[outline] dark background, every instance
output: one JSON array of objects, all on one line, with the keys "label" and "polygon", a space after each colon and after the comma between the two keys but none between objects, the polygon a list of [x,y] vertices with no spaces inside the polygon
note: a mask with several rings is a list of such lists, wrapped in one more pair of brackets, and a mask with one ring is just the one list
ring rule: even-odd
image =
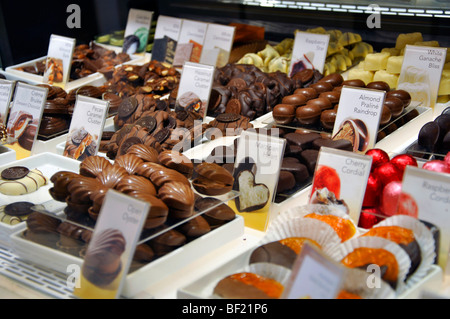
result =
[{"label": "dark background", "polygon": [[[223,3],[218,0],[189,1],[181,0],[61,0],[57,1],[39,0],[0,0],[0,67],[2,68],[41,57],[46,56],[50,35],[55,34],[75,38],[78,44],[91,42],[97,35],[105,34],[125,29],[129,9],[134,8],[154,11],[153,21],[161,14],[200,21],[227,24],[231,22],[246,23],[259,26],[264,26],[266,39],[270,41],[280,41],[287,37],[293,37],[295,29],[305,29],[321,26],[327,29],[337,29],[356,32],[362,36],[363,40],[372,44],[377,51],[384,47],[392,47],[398,34],[417,31],[422,32],[425,40],[438,40],[442,46],[450,47],[450,20],[445,18],[393,17],[382,15],[382,29],[368,29],[366,25],[367,14],[358,14],[331,12],[323,12],[293,9],[284,9],[242,5],[238,3]],[[73,3],[81,7],[81,29],[68,29],[66,22],[71,13],[67,13],[67,7]]]}]

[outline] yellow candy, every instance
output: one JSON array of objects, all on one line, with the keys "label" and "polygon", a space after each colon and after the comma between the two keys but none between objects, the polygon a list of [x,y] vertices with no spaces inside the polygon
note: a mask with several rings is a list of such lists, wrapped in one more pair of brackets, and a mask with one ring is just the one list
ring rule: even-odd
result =
[{"label": "yellow candy", "polygon": [[374,73],[371,71],[367,71],[363,69],[353,68],[349,70],[348,77],[349,81],[351,79],[359,79],[363,81],[366,85],[371,82],[373,81],[373,79]]},{"label": "yellow candy", "polygon": [[387,61],[390,55],[389,53],[385,52],[381,52],[379,53],[371,53],[366,56],[365,60],[364,69],[367,71],[372,71],[385,70],[387,65]]},{"label": "yellow candy", "polygon": [[387,71],[383,70],[378,70],[380,71],[376,71],[373,78],[373,81],[383,81],[387,83],[390,87],[392,89],[396,88],[397,87],[398,79],[398,75],[389,73]]},{"label": "yellow candy", "polygon": [[395,48],[399,50],[403,49],[407,44],[413,44],[417,42],[422,42],[423,40],[422,34],[419,32],[415,32],[411,33],[399,34],[396,40],[396,43]]},{"label": "yellow candy", "polygon": [[386,71],[389,73],[394,74],[400,74],[403,61],[403,56],[390,56],[387,61]]}]

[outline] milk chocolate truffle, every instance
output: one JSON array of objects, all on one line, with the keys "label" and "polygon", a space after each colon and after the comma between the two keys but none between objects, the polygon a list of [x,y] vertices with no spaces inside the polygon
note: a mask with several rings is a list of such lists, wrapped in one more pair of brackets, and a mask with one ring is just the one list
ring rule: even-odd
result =
[{"label": "milk chocolate truffle", "polygon": [[180,227],[176,228],[187,237],[190,238],[196,238],[204,235],[211,231],[211,227],[203,216],[200,215],[184,223]]},{"label": "milk chocolate truffle", "polygon": [[329,100],[330,100],[331,104],[335,105],[335,104],[339,103],[340,98],[341,94],[341,92],[339,91],[328,91],[326,92],[322,92],[319,96],[319,98],[325,98]]},{"label": "milk chocolate truffle", "polygon": [[192,185],[199,193],[207,195],[221,195],[229,192],[232,188],[234,181],[232,174],[224,168],[219,165],[215,163],[211,163],[203,162],[195,167],[195,171],[198,175],[198,177],[194,179]]},{"label": "milk chocolate truffle", "polygon": [[310,87],[308,88],[299,88],[294,91],[294,94],[301,94],[305,95],[307,99],[312,99],[317,98],[319,94],[318,93],[314,88],[310,88]]},{"label": "milk chocolate truffle", "polygon": [[326,76],[319,80],[319,82],[325,82],[329,83],[334,87],[341,86],[344,80],[344,79],[341,74],[337,73],[333,73]]},{"label": "milk chocolate truffle", "polygon": [[359,87],[363,88],[366,87],[365,82],[363,80],[359,79],[352,79],[350,80],[346,80],[342,82],[342,86],[348,86]]},{"label": "milk chocolate truffle", "polygon": [[410,105],[411,101],[411,96],[407,91],[399,89],[395,90],[394,90],[387,92],[386,97],[386,98],[391,97],[396,97],[402,100],[404,104],[404,107],[406,107]]},{"label": "milk chocolate truffle", "polygon": [[329,98],[321,97],[318,98],[309,100],[306,105],[308,106],[315,105],[319,106],[322,111],[327,109],[331,109],[333,107],[332,103]]},{"label": "milk chocolate truffle", "polygon": [[212,228],[215,228],[224,224],[234,219],[236,215],[233,209],[232,209],[217,198],[209,197],[199,197],[195,202],[195,210],[198,212],[204,212],[202,215]]},{"label": "milk chocolate truffle", "polygon": [[169,229],[162,234],[153,239],[149,243],[154,251],[156,256],[162,256],[172,251],[186,243],[186,236],[177,230],[173,229]]},{"label": "milk chocolate truffle", "polygon": [[388,107],[391,112],[393,118],[397,117],[401,115],[404,109],[404,105],[402,100],[396,97],[392,96],[390,97],[386,97],[384,102],[384,106]]},{"label": "milk chocolate truffle", "polygon": [[334,127],[335,122],[337,114],[337,111],[334,109],[330,109],[322,111],[320,118],[320,123],[325,129],[332,130]]},{"label": "milk chocolate truffle", "polygon": [[312,84],[308,87],[313,88],[319,93],[317,94],[319,94],[323,92],[330,91],[334,90],[333,89],[333,85],[327,82],[318,82],[313,84]]},{"label": "milk chocolate truffle", "polygon": [[306,105],[298,107],[296,110],[296,118],[299,123],[305,125],[311,125],[315,124],[319,121],[322,110],[319,104],[311,104],[310,105]]},{"label": "milk chocolate truffle", "polygon": [[380,119],[380,125],[385,125],[389,123],[391,121],[392,117],[392,113],[389,107],[388,107],[384,105],[383,104],[382,111]]},{"label": "milk chocolate truffle", "polygon": [[284,96],[281,103],[284,104],[290,104],[296,106],[305,105],[308,99],[305,94],[291,94],[291,95]]},{"label": "milk chocolate truffle", "polygon": [[279,104],[274,107],[272,115],[277,124],[285,125],[291,123],[295,117],[295,112],[296,108],[294,105],[290,104]]},{"label": "milk chocolate truffle", "polygon": [[119,275],[123,267],[121,257],[125,250],[126,246],[126,241],[122,233],[116,229],[105,229],[91,239],[83,264],[82,273],[85,278],[96,286],[105,287],[112,283]]},{"label": "milk chocolate truffle", "polygon": [[375,81],[368,83],[366,86],[366,88],[380,90],[387,92],[391,91],[390,90],[390,88],[389,84],[383,81]]}]

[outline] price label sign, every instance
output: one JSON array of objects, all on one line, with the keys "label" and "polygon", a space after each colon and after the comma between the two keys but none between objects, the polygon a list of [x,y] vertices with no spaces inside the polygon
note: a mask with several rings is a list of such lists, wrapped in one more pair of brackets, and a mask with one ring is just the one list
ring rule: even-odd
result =
[{"label": "price label sign", "polygon": [[203,48],[200,60],[200,63],[205,64],[212,65],[220,68],[224,66],[228,63],[230,54],[234,40],[235,28],[234,26],[221,25],[217,24],[208,24]]},{"label": "price label sign", "polygon": [[215,68],[213,66],[187,62],[184,64],[175,105],[175,110],[184,110],[198,113],[203,118],[206,116],[212,85]]},{"label": "price label sign", "polygon": [[275,196],[282,159],[284,152],[286,140],[273,135],[268,135],[263,133],[259,134],[250,130],[242,132],[239,138],[234,169],[233,174],[235,183],[233,189],[241,194],[229,202],[229,206],[235,210],[237,214],[243,216],[246,226],[263,231],[265,230],[271,217],[270,214],[270,208]]},{"label": "price label sign", "polygon": [[141,10],[135,9],[130,9],[129,11],[127,23],[124,36],[124,41],[122,51],[130,55],[137,53],[145,52],[147,46],[150,30],[150,26],[152,21],[153,13],[152,11]]},{"label": "price label sign", "polygon": [[335,123],[332,134],[332,139],[336,140],[343,139],[349,140],[352,144],[354,152],[360,153],[364,153],[369,149],[373,148],[376,142],[385,96],[385,92],[380,90],[366,89],[344,86],[342,89],[339,104],[351,106],[347,107],[339,108],[336,117]]},{"label": "price label sign", "polygon": [[14,82],[6,80],[0,80],[0,123],[6,124],[6,122],[8,114],[14,86]]},{"label": "price label sign", "polygon": [[24,83],[18,82],[15,89],[14,98],[11,106],[10,113],[7,124],[7,133],[9,138],[15,141],[7,146],[15,150],[17,159],[24,158],[30,156],[33,150],[37,137],[46,99],[47,99],[48,89],[44,87],[29,85]]},{"label": "price label sign", "polygon": [[304,69],[316,69],[323,73],[330,35],[328,34],[320,34],[298,31],[295,35],[294,44],[292,53],[291,64],[289,73],[291,77],[296,73]]},{"label": "price label sign", "polygon": [[52,34],[51,36],[46,59],[46,66],[43,78],[43,82],[52,85],[59,85],[64,86],[68,82],[72,63],[72,59],[76,41],[75,39]]},{"label": "price label sign", "polygon": [[433,227],[439,230],[439,235],[436,243],[438,255],[438,263],[445,271],[448,260],[450,245],[450,174],[431,171],[411,166],[407,166],[403,176],[401,193],[399,197],[397,210],[398,214],[403,214],[412,216],[428,223],[428,227]]},{"label": "price label sign", "polygon": [[173,65],[173,61],[175,54],[180,32],[182,26],[183,20],[178,18],[161,15],[158,18],[156,27],[154,40],[152,52],[152,59],[161,62],[165,62]]},{"label": "price label sign", "polygon": [[184,19],[183,22],[176,51],[173,65],[177,67],[181,66],[187,61],[198,63],[200,60],[202,50],[208,24],[207,23]]},{"label": "price label sign", "polygon": [[314,175],[311,193],[309,202],[312,204],[326,204],[321,200],[324,198],[331,201],[335,201],[336,207],[339,207],[350,216],[355,223],[358,224],[359,217],[371,168],[372,160],[371,156],[335,149],[325,147],[321,147],[318,158]]},{"label": "price label sign", "polygon": [[77,95],[77,99],[74,110],[63,154],[64,156],[79,160],[82,160],[90,156],[96,155],[98,151],[105,122],[109,107],[109,101],[101,100],[80,95]]},{"label": "price label sign", "polygon": [[317,249],[307,243],[305,243],[292,268],[291,276],[285,289],[282,296],[283,299],[333,299],[337,296],[342,285],[343,279],[345,275],[345,267],[327,257]]},{"label": "price label sign", "polygon": [[414,46],[412,45],[406,45],[401,71],[398,82],[397,89],[402,89],[410,93],[412,101],[417,101],[422,107],[434,107],[436,103],[443,66],[445,64],[447,48]]},{"label": "price label sign", "polygon": [[119,297],[129,269],[139,237],[150,208],[150,204],[113,190],[109,190],[106,194],[92,236],[87,248],[82,267],[80,277],[74,291],[74,295],[84,299],[113,299]]}]

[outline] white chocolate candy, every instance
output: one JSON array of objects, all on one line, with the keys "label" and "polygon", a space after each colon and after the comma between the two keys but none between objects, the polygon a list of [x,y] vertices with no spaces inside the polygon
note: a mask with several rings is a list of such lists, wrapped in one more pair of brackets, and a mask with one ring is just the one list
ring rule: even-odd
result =
[{"label": "white chocolate candy", "polygon": [[423,37],[421,33],[419,32],[415,32],[411,33],[399,34],[396,40],[396,43],[395,48],[399,50],[403,49],[407,44],[413,44],[417,42],[421,42],[423,41]]},{"label": "white chocolate candy", "polygon": [[383,81],[387,83],[391,89],[393,89],[397,87],[398,81],[398,75],[396,74],[392,74],[384,70],[378,70],[380,71],[376,71],[373,78],[373,81]]},{"label": "white chocolate candy", "polygon": [[394,74],[400,74],[404,56],[390,56],[387,61],[386,71],[389,73]]},{"label": "white chocolate candy", "polygon": [[7,195],[22,195],[26,194],[31,193],[37,190],[42,186],[47,184],[48,180],[42,173],[42,172],[37,169],[34,169],[29,171],[29,172],[25,177],[18,179],[14,180],[10,180],[0,179],[0,193]]},{"label": "white chocolate candy", "polygon": [[385,70],[387,65],[387,59],[389,58],[390,54],[387,52],[381,52],[377,53],[373,53],[367,54],[367,55],[365,59],[364,69],[367,71],[372,71]]},{"label": "white chocolate candy", "polygon": [[368,71],[361,69],[355,68],[353,68],[349,70],[348,77],[349,80],[354,79],[358,79],[363,80],[366,85],[374,80],[373,79],[374,74],[372,71]]}]

